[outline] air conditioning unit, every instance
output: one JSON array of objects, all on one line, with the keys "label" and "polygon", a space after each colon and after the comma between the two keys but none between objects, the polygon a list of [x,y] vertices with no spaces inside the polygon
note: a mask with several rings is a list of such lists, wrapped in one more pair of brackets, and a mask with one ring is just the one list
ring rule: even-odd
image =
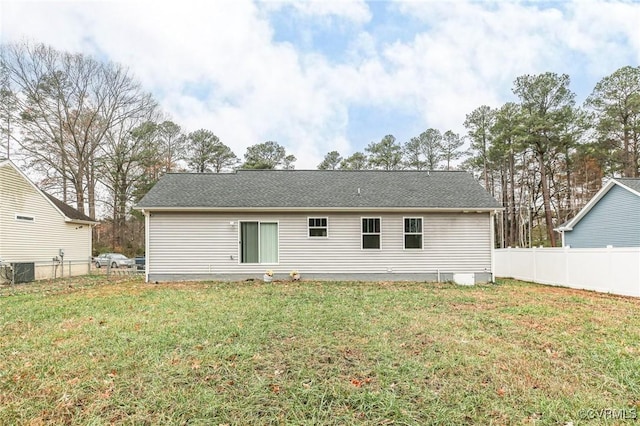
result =
[{"label": "air conditioning unit", "polygon": [[25,263],[12,263],[12,267],[14,271],[14,283],[22,283],[31,282],[35,280],[35,263],[31,262],[27,262]]}]

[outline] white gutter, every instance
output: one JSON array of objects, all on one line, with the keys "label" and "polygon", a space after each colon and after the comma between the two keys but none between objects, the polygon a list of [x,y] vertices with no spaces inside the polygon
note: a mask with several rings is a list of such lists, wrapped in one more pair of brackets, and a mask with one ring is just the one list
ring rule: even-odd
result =
[{"label": "white gutter", "polygon": [[440,212],[445,213],[449,212],[472,213],[492,213],[503,210],[503,207],[480,208],[474,207],[446,208],[412,207],[134,207],[134,209],[144,212],[248,212],[343,212],[347,211],[360,212],[383,212],[387,211],[394,212],[405,212],[409,211],[424,212]]},{"label": "white gutter", "polygon": [[98,221],[90,221],[74,219],[68,218],[66,215],[65,218],[65,222],[68,223],[73,223],[86,225],[93,226],[97,225],[100,222]]}]

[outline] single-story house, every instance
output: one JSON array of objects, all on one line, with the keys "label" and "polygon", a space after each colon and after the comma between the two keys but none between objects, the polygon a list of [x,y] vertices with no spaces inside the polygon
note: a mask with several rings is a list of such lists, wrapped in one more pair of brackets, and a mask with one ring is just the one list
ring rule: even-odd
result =
[{"label": "single-story house", "polygon": [[577,248],[603,248],[607,246],[620,247],[640,247],[640,178],[615,178],[609,180],[580,211],[575,217],[555,229],[562,234],[562,245]]},{"label": "single-story house", "polygon": [[233,174],[179,173],[165,175],[135,207],[145,214],[146,238],[146,280],[151,281],[182,280],[233,280],[262,277],[266,270],[274,271],[276,278],[285,278],[291,271],[299,271],[302,278],[356,280],[393,280],[442,281],[454,279],[471,283],[493,281],[494,214],[502,208],[469,173],[455,171],[355,171],[290,170],[239,170]]},{"label": "single-story house", "polygon": [[0,258],[2,262],[12,264],[16,282],[22,282],[64,276],[85,274],[89,272],[92,246],[92,227],[96,222],[90,218],[52,196],[43,192],[10,160],[0,160]]}]

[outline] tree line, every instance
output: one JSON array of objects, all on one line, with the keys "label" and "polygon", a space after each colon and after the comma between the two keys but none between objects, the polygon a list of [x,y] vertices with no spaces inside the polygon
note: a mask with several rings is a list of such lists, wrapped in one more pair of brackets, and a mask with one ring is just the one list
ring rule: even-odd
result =
[{"label": "tree line", "polygon": [[404,169],[419,170],[435,170],[441,167],[450,171],[454,166],[454,162],[464,154],[459,150],[465,140],[449,129],[443,135],[438,129],[429,129],[403,144],[398,143],[393,135],[385,135],[380,142],[372,142],[361,152],[357,152],[344,159],[337,151],[332,151],[326,154],[323,160],[317,167],[324,170],[360,170],[371,169],[394,170]]},{"label": "tree line", "polygon": [[[0,45],[0,133],[7,157],[17,155],[41,177],[41,187],[95,219],[98,209],[110,216],[105,222],[109,232],[96,234],[96,245],[132,252],[141,250],[143,231],[139,214],[130,209],[164,173],[180,171],[217,173],[242,168],[294,168],[296,158],[275,141],[268,141],[248,147],[242,160],[209,129],[187,132],[167,116],[126,67],[79,54],[58,51],[46,45],[23,42]],[[512,89],[514,99],[497,108],[482,105],[467,114],[464,123],[466,135],[431,128],[401,144],[390,134],[359,152],[343,157],[336,151],[328,152],[317,168],[332,170],[383,169],[438,170],[463,169],[472,172],[485,188],[503,204],[505,211],[498,222],[499,238],[505,245],[556,244],[553,228],[572,217],[599,189],[605,176],[638,177],[640,172],[640,67],[626,66],[603,78],[581,106],[576,105],[568,74],[546,73],[516,77]],[[470,149],[461,151],[466,142]]]},{"label": "tree line", "polygon": [[0,135],[4,148],[0,156],[17,156],[40,177],[40,187],[95,219],[99,209],[111,217],[104,222],[108,232],[96,232],[96,246],[133,253],[142,250],[142,222],[138,213],[131,210],[131,206],[142,197],[163,174],[176,171],[213,172],[217,173],[238,168],[293,168],[296,158],[276,142],[269,141],[248,147],[243,162],[211,130],[201,129],[187,133],[163,113],[152,95],[144,91],[141,85],[126,67],[112,62],[102,62],[86,55],[63,52],[42,44],[23,42],[0,45]]},{"label": "tree line", "polygon": [[[486,189],[501,202],[506,209],[497,221],[498,239],[503,245],[522,246],[541,244],[557,246],[556,235],[553,229],[574,216],[602,186],[603,177],[640,177],[640,67],[624,66],[599,81],[582,106],[576,105],[575,94],[570,88],[570,78],[567,74],[546,73],[516,77],[512,89],[515,99],[495,109],[483,104],[467,114],[464,123],[467,133],[463,137],[449,130],[443,134],[437,129],[429,129],[401,145],[390,134],[378,142],[369,144],[364,152],[357,152],[345,158],[336,151],[328,152],[317,168],[333,170],[341,169],[430,170],[458,168],[472,172]],[[466,152],[459,151],[466,140],[470,146]]]}]

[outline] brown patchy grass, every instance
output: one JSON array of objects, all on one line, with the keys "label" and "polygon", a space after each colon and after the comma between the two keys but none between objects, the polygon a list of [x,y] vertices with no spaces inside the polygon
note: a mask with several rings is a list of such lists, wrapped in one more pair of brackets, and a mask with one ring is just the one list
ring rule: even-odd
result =
[{"label": "brown patchy grass", "polygon": [[614,425],[635,414],[640,402],[640,300],[636,299],[509,281],[484,286],[462,287],[449,284],[401,283],[331,283],[313,282],[264,284],[259,282],[146,284],[139,278],[83,277],[0,289],[0,424],[556,424],[602,422],[609,415]]}]

